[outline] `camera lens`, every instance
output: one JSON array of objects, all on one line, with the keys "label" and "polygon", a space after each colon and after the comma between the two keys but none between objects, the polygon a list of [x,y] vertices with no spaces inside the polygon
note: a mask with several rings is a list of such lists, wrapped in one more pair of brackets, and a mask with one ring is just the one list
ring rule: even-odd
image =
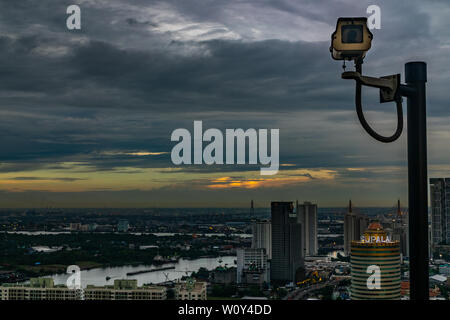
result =
[{"label": "camera lens", "polygon": [[341,27],[342,39],[342,43],[359,43],[363,42],[363,26],[361,25],[345,25]]}]

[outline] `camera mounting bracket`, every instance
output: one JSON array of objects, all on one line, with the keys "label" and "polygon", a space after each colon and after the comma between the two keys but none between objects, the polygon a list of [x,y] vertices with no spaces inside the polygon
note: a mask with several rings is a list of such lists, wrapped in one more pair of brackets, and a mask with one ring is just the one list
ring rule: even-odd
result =
[{"label": "camera mounting bracket", "polygon": [[366,76],[362,76],[359,72],[353,71],[346,71],[341,74],[342,79],[352,79],[363,85],[380,89],[380,103],[396,101],[400,98],[399,92],[400,84],[400,74],[385,76],[378,78]]}]

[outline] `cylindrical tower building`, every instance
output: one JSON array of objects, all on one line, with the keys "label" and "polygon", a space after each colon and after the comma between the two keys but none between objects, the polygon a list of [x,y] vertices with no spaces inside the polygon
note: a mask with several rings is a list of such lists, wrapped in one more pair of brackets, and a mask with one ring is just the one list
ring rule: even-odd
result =
[{"label": "cylindrical tower building", "polygon": [[401,281],[401,271],[400,266],[401,262],[399,241],[391,241],[391,240],[378,222],[371,223],[366,231],[359,241],[352,241],[351,246],[351,300],[387,300],[400,299]]}]

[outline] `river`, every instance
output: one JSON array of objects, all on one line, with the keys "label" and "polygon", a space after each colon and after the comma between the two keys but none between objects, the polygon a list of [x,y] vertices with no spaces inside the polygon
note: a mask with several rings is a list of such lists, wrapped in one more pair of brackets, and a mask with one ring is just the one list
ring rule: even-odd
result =
[{"label": "river", "polygon": [[[192,260],[187,260],[181,259],[176,263],[164,264],[158,267],[142,265],[136,266],[127,266],[107,268],[98,268],[81,271],[81,285],[84,289],[88,284],[98,286],[113,285],[115,279],[137,279],[138,285],[153,283],[154,284],[163,282],[169,280],[176,280],[187,274],[197,271],[202,267],[212,270],[219,266],[225,266],[229,267],[236,266],[235,262],[236,256],[227,256],[218,258],[203,258]],[[167,266],[175,266],[175,269],[166,270],[127,276],[127,273]],[[57,274],[49,277],[53,278],[55,284],[66,284],[69,274]],[[110,279],[106,280],[107,275]],[[167,275],[167,280],[165,275]]]}]

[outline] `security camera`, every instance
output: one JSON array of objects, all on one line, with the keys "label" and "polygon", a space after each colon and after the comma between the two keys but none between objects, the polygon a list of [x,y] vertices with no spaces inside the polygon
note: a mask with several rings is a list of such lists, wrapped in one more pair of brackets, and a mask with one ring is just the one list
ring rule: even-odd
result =
[{"label": "security camera", "polygon": [[334,60],[352,60],[363,59],[366,53],[370,48],[373,35],[367,26],[367,17],[356,17],[344,18],[340,17],[337,22],[336,29],[331,36],[331,44],[330,51]]}]

